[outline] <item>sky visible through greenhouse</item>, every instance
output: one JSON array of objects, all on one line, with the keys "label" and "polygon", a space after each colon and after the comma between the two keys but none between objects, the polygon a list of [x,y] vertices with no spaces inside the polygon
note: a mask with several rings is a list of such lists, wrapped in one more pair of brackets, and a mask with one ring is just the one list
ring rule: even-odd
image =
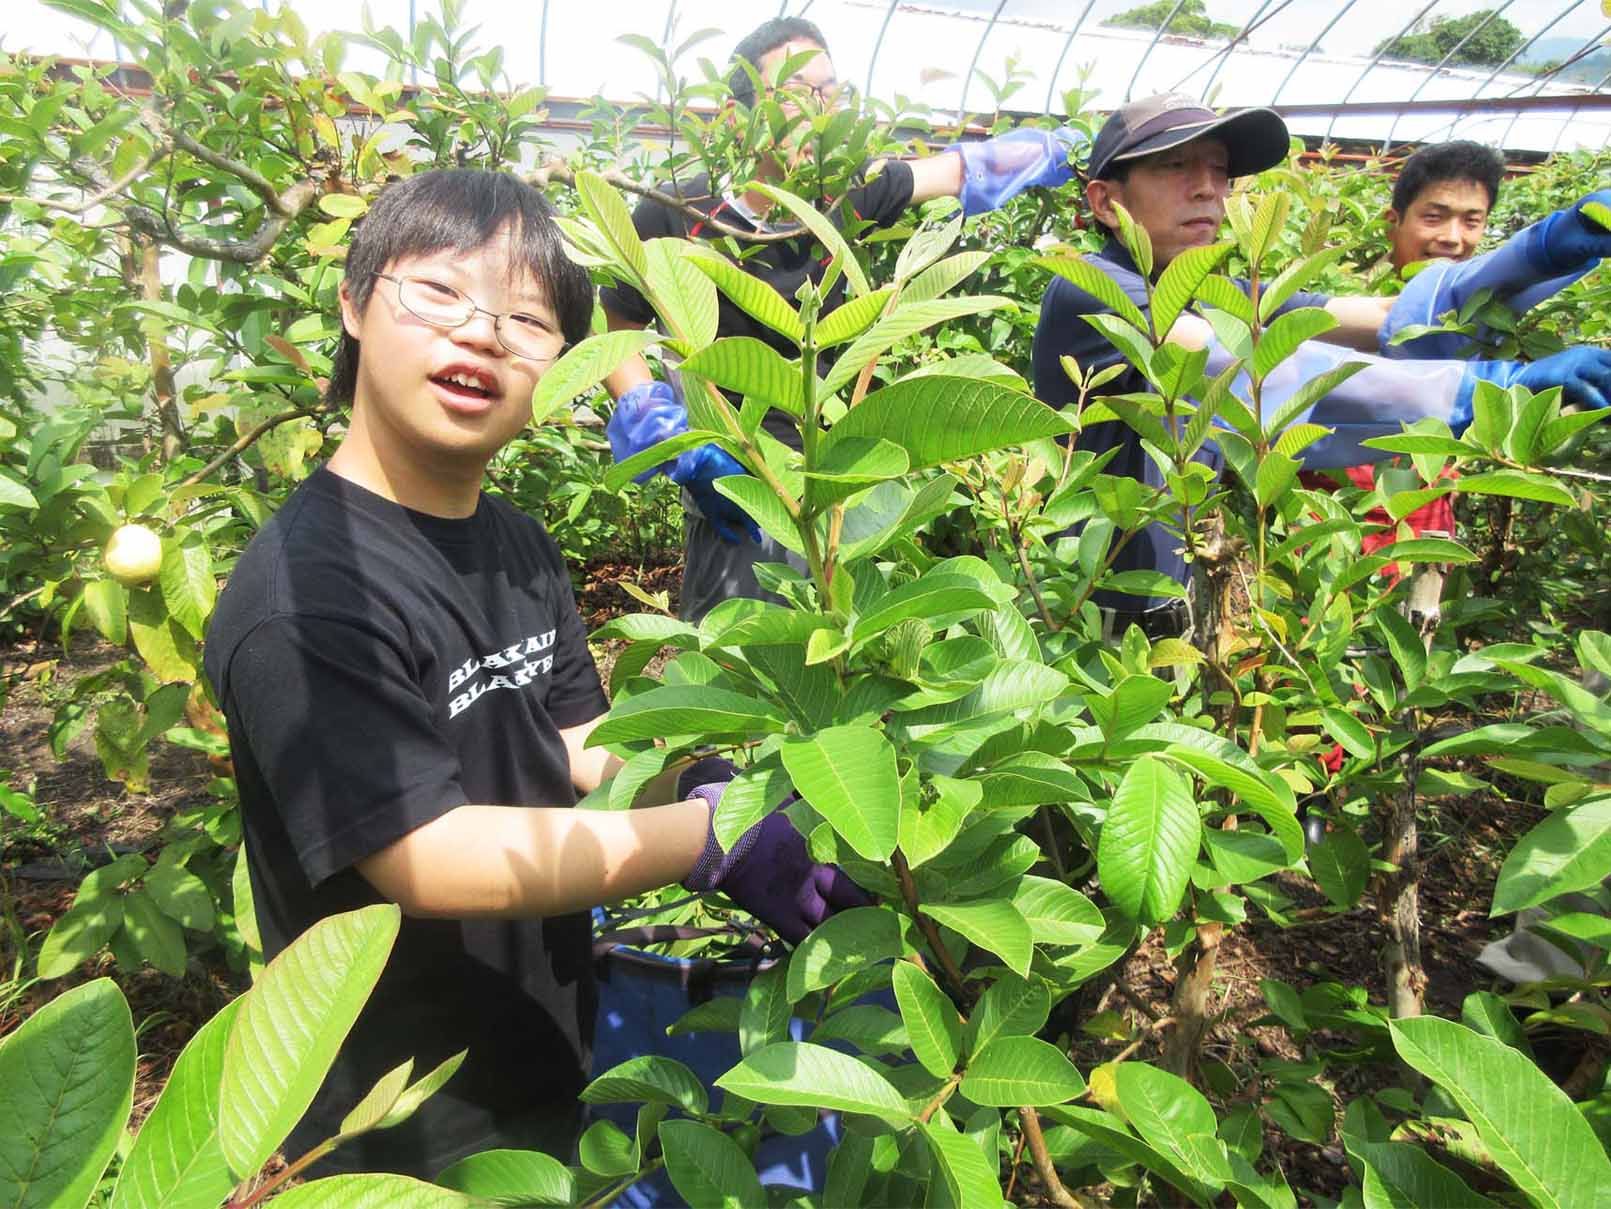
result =
[{"label": "sky visible through greenhouse", "polygon": [[[629,0],[608,5],[549,0],[514,6],[490,0],[464,0],[463,21],[479,27],[477,46],[503,46],[511,85],[546,84],[554,96],[630,100],[655,88],[653,71],[645,57],[615,41],[632,32],[672,45],[705,28],[722,31],[693,50],[685,66],[694,75],[700,54],[722,63],[735,40],[766,14],[805,15],[824,29],[841,76],[887,100],[905,98],[944,113],[993,109],[991,81],[1006,83],[1009,61],[1023,84],[1005,104],[1013,110],[1062,112],[1064,90],[1084,84],[1097,108],[1112,108],[1129,96],[1177,89],[1209,96],[1217,105],[1275,104],[1298,134],[1386,144],[1470,137],[1528,154],[1606,145],[1610,137],[1611,23],[1602,0],[1247,0],[1206,0],[1205,16],[1246,34],[1232,47],[1224,37],[1186,37],[1106,24],[1135,5],[1127,0],[789,0],[746,7],[737,22],[733,5],[712,0]],[[1494,8],[1524,39],[1510,64],[1433,67],[1376,55],[1385,39]],[[112,58],[117,53],[108,36],[35,0],[12,0],[1,45],[10,50]],[[312,32],[362,29],[365,7],[376,23],[406,30],[411,19],[437,12],[437,0],[296,0],[293,6]],[[355,45],[347,66],[380,70],[380,56]]]}]

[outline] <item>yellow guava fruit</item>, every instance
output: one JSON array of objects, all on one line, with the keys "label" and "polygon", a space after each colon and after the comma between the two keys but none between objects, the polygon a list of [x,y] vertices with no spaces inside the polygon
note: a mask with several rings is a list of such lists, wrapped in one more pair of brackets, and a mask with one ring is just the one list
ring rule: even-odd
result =
[{"label": "yellow guava fruit", "polygon": [[144,525],[131,523],[121,527],[114,532],[104,552],[104,567],[115,579],[126,586],[133,587],[145,584],[158,574],[162,561],[161,541],[157,534]]}]

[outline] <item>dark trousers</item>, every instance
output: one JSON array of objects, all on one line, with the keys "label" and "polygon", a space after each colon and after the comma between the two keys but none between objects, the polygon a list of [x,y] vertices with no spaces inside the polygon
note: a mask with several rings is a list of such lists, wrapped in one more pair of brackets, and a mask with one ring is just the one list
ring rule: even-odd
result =
[{"label": "dark trousers", "polygon": [[697,623],[718,603],[734,596],[782,603],[776,595],[763,591],[755,578],[754,565],[760,562],[783,562],[803,572],[807,570],[807,563],[763,532],[759,544],[745,539],[735,544],[722,538],[702,515],[693,509],[685,493],[685,566],[680,597],[680,615],[686,622]]}]

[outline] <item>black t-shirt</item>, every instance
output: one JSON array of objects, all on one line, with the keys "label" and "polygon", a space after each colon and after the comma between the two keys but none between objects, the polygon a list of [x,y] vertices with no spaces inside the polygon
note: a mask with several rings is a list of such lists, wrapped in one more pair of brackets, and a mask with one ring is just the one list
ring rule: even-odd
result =
[{"label": "black t-shirt", "polygon": [[[792,303],[796,292],[808,277],[820,282],[830,259],[810,236],[793,239],[753,246],[741,263],[751,274],[773,287],[785,299]],[[914,178],[909,163],[890,158],[875,177],[848,192],[849,207],[859,219],[883,228],[894,224],[911,205]],[[721,232],[709,224],[650,199],[643,199],[633,211],[633,224],[643,240],[660,237],[721,239]],[[757,321],[722,294],[719,298],[718,337],[750,336],[763,341],[788,358],[798,357],[800,351],[787,338]],[[685,184],[678,194],[695,208],[729,226],[751,231],[757,228],[721,196],[713,194],[707,177],[701,176]],[[638,290],[621,283],[601,289],[600,298],[606,309],[634,323],[652,324],[657,316]],[[793,449],[801,448],[796,419],[772,410],[762,422],[767,431]],[[846,283],[842,274],[823,303],[824,316],[846,301]],[[837,219],[840,212],[836,205],[831,213]]]},{"label": "black t-shirt", "polygon": [[[559,729],[589,721],[607,709],[560,553],[540,525],[500,500],[483,495],[473,516],[458,521],[414,513],[321,468],[300,486],[245,550],[220,599],[205,645],[206,670],[228,719],[257,918],[269,959],[319,919],[383,900],[353,864],[461,804],[573,806],[575,794]],[[340,1148],[330,1161],[334,1169],[399,1170],[428,1177],[465,1154],[497,1146],[536,1146],[566,1131],[547,1126],[572,1120],[586,1075],[594,1006],[588,917],[581,914],[513,921],[404,919],[387,967],[312,1107],[286,1146],[292,1158],[330,1133],[382,1074],[413,1056],[416,1078],[461,1048],[470,1051],[458,1074],[407,1123]]]},{"label": "black t-shirt", "polygon": [[[1044,297],[1033,344],[1032,367],[1035,391],[1040,400],[1059,408],[1077,402],[1078,389],[1061,366],[1060,357],[1072,356],[1086,373],[1122,362],[1124,357],[1102,332],[1083,317],[1111,311],[1104,303],[1064,278],[1054,277]],[[1139,435],[1127,425],[1117,421],[1089,426],[1079,435],[1077,447],[1098,454],[1120,447],[1104,473],[1134,478],[1156,489],[1165,485],[1162,473],[1142,447]],[[1180,549],[1183,540],[1162,523],[1153,523],[1134,535],[1115,557],[1112,571],[1159,570],[1183,584],[1189,580],[1189,570]],[[1145,281],[1123,244],[1110,239],[1101,251],[1083,258],[1114,280],[1145,315],[1149,308]],[[1126,612],[1137,612],[1169,604],[1169,598],[1138,596],[1101,589],[1092,596],[1098,605]],[[1101,388],[1102,394],[1138,393],[1152,390],[1138,371],[1131,368]],[[1301,307],[1323,307],[1331,299],[1324,295],[1299,291],[1277,311],[1277,315]],[[1196,459],[1219,469],[1222,457],[1211,441]],[[1250,290],[1247,281],[1235,279],[1244,292]]]}]

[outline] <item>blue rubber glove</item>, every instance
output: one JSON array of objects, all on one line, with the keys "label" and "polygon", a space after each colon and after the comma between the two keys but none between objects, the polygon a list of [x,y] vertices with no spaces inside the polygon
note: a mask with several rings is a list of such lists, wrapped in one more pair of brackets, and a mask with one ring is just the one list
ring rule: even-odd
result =
[{"label": "blue rubber glove", "polygon": [[1601,190],[1588,195],[1572,205],[1547,217],[1536,226],[1540,254],[1546,261],[1548,270],[1557,274],[1569,273],[1584,267],[1589,267],[1611,254],[1611,233],[1582,212],[1583,204],[1593,201],[1611,207],[1611,190]]},{"label": "blue rubber glove", "polygon": [[1582,204],[1593,200],[1611,206],[1611,189],[1593,193],[1517,233],[1498,248],[1463,262],[1439,261],[1428,265],[1408,282],[1378,333],[1382,354],[1395,359],[1446,359],[1458,357],[1469,347],[1469,337],[1456,333],[1432,333],[1394,345],[1391,338],[1408,325],[1435,325],[1438,315],[1460,310],[1483,289],[1520,315],[1589,272],[1603,257],[1611,256],[1611,234],[1581,212]]},{"label": "blue rubber glove", "polygon": [[[652,381],[633,388],[619,398],[606,426],[606,432],[615,462],[619,463],[665,440],[688,430],[686,409],[672,386],[664,382]],[[636,475],[634,481],[644,483],[656,473],[669,472],[673,463],[668,461]]]},{"label": "blue rubber glove", "polygon": [[670,478],[687,489],[703,515],[722,540],[738,545],[747,538],[757,544],[760,540],[760,529],[738,504],[715,490],[713,481],[724,476],[748,474],[746,468],[723,449],[715,444],[707,444],[680,454],[669,474]]},{"label": "blue rubber glove", "polygon": [[1451,430],[1458,434],[1471,423],[1474,392],[1478,381],[1489,381],[1505,388],[1520,384],[1535,393],[1553,387],[1563,387],[1563,402],[1597,410],[1611,405],[1611,350],[1579,346],[1531,363],[1504,361],[1469,362],[1459,387],[1449,421]]},{"label": "blue rubber glove", "polygon": [[1083,134],[1067,126],[1054,130],[1022,128],[985,140],[955,144],[946,149],[962,156],[964,177],[960,197],[966,217],[993,210],[1029,187],[1056,187],[1067,183],[1074,177],[1069,155],[1088,141]]}]

